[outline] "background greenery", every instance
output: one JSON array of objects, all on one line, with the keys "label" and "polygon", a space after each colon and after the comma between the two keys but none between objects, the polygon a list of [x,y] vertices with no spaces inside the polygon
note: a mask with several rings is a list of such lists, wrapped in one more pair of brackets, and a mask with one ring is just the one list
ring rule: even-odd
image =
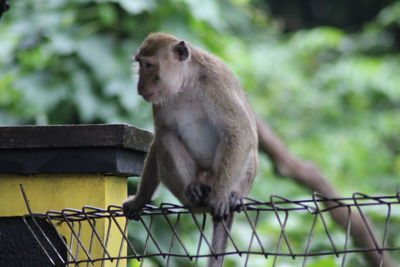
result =
[{"label": "background greenery", "polygon": [[[49,1],[37,0],[11,1],[11,8],[0,21],[0,125],[88,123],[128,123],[152,130],[150,107],[136,93],[136,79],[131,70],[131,55],[149,32],[162,31],[177,35],[223,58],[240,79],[257,113],[263,116],[272,126],[296,155],[315,161],[343,195],[350,196],[354,191],[375,195],[399,192],[400,160],[400,1],[331,1],[225,0],[220,1],[206,0],[69,0]],[[267,158],[261,157],[261,166],[252,197],[267,200],[272,193],[292,199],[309,197],[311,193],[288,180],[276,177]],[[311,266],[339,266],[337,259],[310,259]],[[390,242],[395,246],[400,246],[399,224],[393,224]],[[375,223],[383,225],[386,211],[376,209],[372,215]],[[350,255],[349,266],[365,266],[362,258]],[[167,192],[162,191],[159,200],[174,201]],[[283,266],[298,266],[294,261],[282,262]],[[304,243],[299,226],[297,243]],[[392,218],[398,222],[400,214],[395,213]],[[274,229],[265,221],[266,231]],[[131,179],[132,192],[137,179]],[[240,266],[231,260],[228,266]],[[270,266],[262,263],[256,266]]]}]

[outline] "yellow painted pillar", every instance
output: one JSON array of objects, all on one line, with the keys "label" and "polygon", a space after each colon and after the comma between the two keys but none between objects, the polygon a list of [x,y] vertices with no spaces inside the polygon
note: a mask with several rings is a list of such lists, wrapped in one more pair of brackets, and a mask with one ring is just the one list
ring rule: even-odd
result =
[{"label": "yellow painted pillar", "polygon": [[104,208],[111,204],[118,205],[127,197],[126,177],[108,176],[101,174],[38,174],[26,175],[0,174],[0,206],[0,216],[21,216],[27,214],[28,211],[21,193],[20,184],[22,184],[28,197],[32,211],[35,213],[45,213],[46,211],[53,210],[59,211],[65,208],[81,209],[85,205]]},{"label": "yellow painted pillar", "polygon": [[[0,127],[0,220],[24,215],[28,213],[20,188],[20,183],[24,187],[32,213],[44,213],[50,210],[59,211],[66,208],[71,208],[81,210],[83,206],[106,208],[110,205],[120,205],[127,196],[127,176],[138,176],[141,170],[145,154],[152,138],[151,133],[132,126],[120,124],[116,125],[85,125]],[[114,258],[118,256],[122,236],[114,225],[110,232],[107,248]],[[89,225],[86,221],[81,231],[81,239],[85,246],[89,247],[91,233]],[[97,220],[96,229],[103,241],[108,230],[108,220]],[[102,258],[104,251],[99,242],[93,242],[90,253],[93,259]],[[71,232],[64,222],[57,227],[60,234],[65,237],[69,245]],[[115,266],[115,262],[105,261],[97,261],[94,266]],[[79,253],[79,259],[88,259],[83,251]],[[124,228],[125,220],[120,217],[119,221]],[[126,261],[121,261],[118,266],[126,266]],[[8,244],[0,241],[0,247]],[[122,255],[126,255],[126,245]],[[79,265],[86,266],[87,262]],[[0,254],[0,266],[2,258]]]}]

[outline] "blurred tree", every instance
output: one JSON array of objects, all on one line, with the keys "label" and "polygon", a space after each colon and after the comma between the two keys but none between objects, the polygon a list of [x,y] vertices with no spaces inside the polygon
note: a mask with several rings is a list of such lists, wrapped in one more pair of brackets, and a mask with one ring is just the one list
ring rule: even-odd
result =
[{"label": "blurred tree", "polygon": [[8,10],[9,9],[9,5],[8,0],[0,0],[0,19],[2,15],[2,14]]},{"label": "blurred tree", "polygon": [[[0,125],[33,124],[96,123],[124,122],[152,129],[150,106],[135,93],[136,77],[131,74],[131,56],[148,32],[163,31],[179,36],[204,48],[225,60],[239,77],[256,111],[267,120],[297,155],[316,161],[326,175],[346,195],[359,191],[370,194],[389,193],[399,189],[400,163],[400,74],[400,1],[320,1],[202,0],[84,0],[62,0],[58,1],[27,0],[11,2],[11,9],[4,14],[0,22]],[[269,161],[263,156],[257,184],[252,193],[253,198],[265,199],[272,193],[291,198],[309,196],[308,192],[288,180],[276,177]],[[393,225],[390,243],[400,246],[400,225]],[[385,211],[375,211],[374,222],[384,224]],[[358,257],[350,256],[351,266],[365,266],[365,262]],[[161,201],[173,201],[168,193],[162,192]],[[266,232],[275,230],[266,223]],[[298,229],[299,237],[304,229]],[[302,244],[303,240],[299,238],[296,242]]]},{"label": "blurred tree", "polygon": [[356,0],[352,1],[342,0],[335,1],[313,0],[298,1],[294,0],[278,1],[280,0],[263,0],[267,4],[263,6],[267,8],[272,16],[283,19],[285,22],[285,29],[288,31],[294,31],[306,28],[310,28],[320,26],[332,26],[352,30],[360,30],[364,23],[374,19],[375,16],[384,8],[397,1],[395,0],[372,1],[368,0]]}]

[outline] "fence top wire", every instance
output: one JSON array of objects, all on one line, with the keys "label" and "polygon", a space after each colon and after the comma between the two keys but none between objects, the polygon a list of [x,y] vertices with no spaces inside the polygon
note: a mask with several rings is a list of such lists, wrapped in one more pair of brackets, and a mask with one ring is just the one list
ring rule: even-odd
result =
[{"label": "fence top wire", "polygon": [[[250,211],[281,211],[285,212],[296,211],[306,211],[312,214],[322,213],[342,207],[357,207],[374,206],[393,205],[400,204],[400,191],[396,195],[374,196],[370,196],[360,193],[354,193],[353,197],[341,198],[327,198],[314,193],[313,199],[292,200],[279,196],[271,195],[269,201],[261,201],[246,197],[243,205],[245,210]],[[75,221],[109,217],[119,217],[123,216],[121,206],[113,205],[109,205],[106,209],[90,206],[85,206],[81,209],[74,209],[66,208],[60,211],[51,210],[45,213],[35,213],[34,216],[44,216],[54,220],[59,220],[63,221],[66,218],[71,221]],[[192,213],[189,209],[182,205],[164,202],[157,206],[146,204],[144,208],[138,213],[138,217],[177,214],[188,214]],[[329,202],[335,203],[328,207],[320,206]]]},{"label": "fence top wire", "polygon": [[[81,209],[64,209],[60,211],[49,211],[45,213],[31,213],[25,216],[33,220],[25,222],[51,262],[56,262],[51,255],[55,254],[63,264],[112,260],[118,265],[121,259],[132,258],[140,261],[152,257],[160,257],[168,265],[174,266],[170,257],[185,258],[198,264],[198,260],[206,257],[235,255],[241,257],[243,262],[242,266],[248,266],[251,257],[261,255],[268,259],[272,256],[273,266],[277,266],[279,257],[301,258],[304,267],[308,257],[333,255],[340,259],[341,266],[345,266],[347,255],[351,253],[378,253],[380,257],[380,266],[387,266],[383,264],[384,253],[400,251],[400,245],[389,239],[393,231],[393,220],[394,209],[400,210],[400,192],[393,195],[371,196],[355,192],[352,197],[342,198],[327,198],[316,193],[310,199],[292,200],[279,196],[272,195],[267,202],[246,198],[243,204],[245,210],[235,217],[240,220],[240,230],[248,234],[247,239],[233,230],[229,236],[229,247],[225,253],[217,254],[210,252],[211,237],[206,223],[210,221],[208,214],[196,214],[183,206],[171,203],[163,203],[158,206],[146,205],[137,215],[137,220],[126,224],[120,206],[113,205],[103,208],[85,206]],[[364,247],[354,247],[349,240],[352,229],[352,213],[359,213],[374,242],[374,246]],[[60,237],[67,253],[63,255],[49,239],[36,221],[41,219],[47,221],[56,229],[61,224],[66,225],[71,236],[67,239]],[[327,214],[338,209],[346,209],[346,229],[340,238],[334,238],[334,230]],[[379,234],[384,238],[378,238],[374,235],[369,222],[365,214],[369,207],[387,207],[379,210],[385,226],[379,228]],[[308,229],[300,247],[292,236],[294,213],[309,218],[306,225],[296,226]],[[112,227],[118,229],[120,244],[119,252],[114,255],[108,244]],[[269,223],[276,229],[275,234],[264,234],[259,222],[268,216]],[[82,239],[82,224],[86,224],[90,232],[90,243]],[[101,234],[96,221],[106,221],[108,226],[107,234]],[[96,241],[103,252],[100,256],[94,256],[92,247]],[[191,234],[195,233],[196,238],[188,237],[188,233],[182,228],[191,229]],[[313,239],[319,242],[323,239],[324,245],[313,245]],[[130,249],[128,255],[121,252],[126,248]],[[167,233],[169,237],[168,242],[164,239]],[[128,237],[128,233],[136,235]]]}]

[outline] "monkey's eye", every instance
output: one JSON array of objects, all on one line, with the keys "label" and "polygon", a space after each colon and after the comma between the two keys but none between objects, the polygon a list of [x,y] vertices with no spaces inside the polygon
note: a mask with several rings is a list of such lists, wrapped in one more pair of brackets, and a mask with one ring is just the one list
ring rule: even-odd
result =
[{"label": "monkey's eye", "polygon": [[152,64],[147,62],[143,62],[142,65],[146,68],[150,68],[154,65]]}]

